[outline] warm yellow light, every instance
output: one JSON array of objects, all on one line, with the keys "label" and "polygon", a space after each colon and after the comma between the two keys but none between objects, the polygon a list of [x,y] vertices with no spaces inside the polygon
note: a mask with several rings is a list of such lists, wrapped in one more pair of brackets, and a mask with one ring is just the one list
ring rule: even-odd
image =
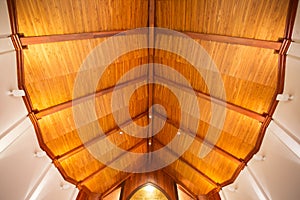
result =
[{"label": "warm yellow light", "polygon": [[148,186],[145,186],[145,190],[148,192],[152,192],[151,193],[156,189],[152,186],[150,185],[146,185]]}]

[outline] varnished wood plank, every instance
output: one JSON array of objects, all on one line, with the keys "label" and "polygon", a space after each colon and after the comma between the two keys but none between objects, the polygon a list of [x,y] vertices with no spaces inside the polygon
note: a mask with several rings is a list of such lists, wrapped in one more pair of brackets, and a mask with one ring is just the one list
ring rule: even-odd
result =
[{"label": "varnished wood plank", "polygon": [[297,13],[298,1],[300,0],[290,0],[288,11],[288,15],[286,20],[285,35],[285,39],[292,39],[293,28],[295,23],[296,13]]},{"label": "varnished wood plank", "polygon": [[202,91],[197,91],[191,90],[187,87],[183,85],[166,79],[162,77],[156,76],[156,79],[160,81],[169,85],[170,85],[181,88],[182,89],[189,92],[195,92],[197,96],[203,99],[205,99],[214,103],[221,105],[228,107],[227,108],[242,114],[262,122],[265,120],[265,116],[255,112],[233,104],[222,100],[211,96],[207,94],[200,92]]},{"label": "varnished wood plank", "polygon": [[[211,41],[226,43],[257,47],[270,49],[279,50],[282,43],[283,42],[277,41],[259,40],[255,39],[236,37],[221,35],[208,34],[192,32],[180,32],[185,34],[193,39],[197,39]],[[57,35],[37,36],[21,37],[22,46],[47,43],[57,42],[61,42],[74,40],[78,40],[98,38],[104,38],[113,36],[127,30],[117,31],[111,31],[93,32],[87,33],[71,34]]]},{"label": "varnished wood plank", "polygon": [[[228,159],[238,164],[244,163],[243,162],[243,160],[238,158],[221,148],[217,146],[212,144],[208,141],[201,137],[195,133],[191,133],[189,129],[186,127],[181,126],[180,128],[188,134],[191,134],[189,135],[194,136],[195,134],[195,139],[202,143],[204,143],[212,148],[214,148],[214,150],[224,156]],[[172,120],[168,118],[167,117],[166,122],[177,128],[179,128],[177,124],[172,121]],[[156,117],[161,117],[159,118],[164,119],[162,115],[159,113],[156,112],[154,113]]]},{"label": "varnished wood plank", "polygon": [[184,183],[179,180],[173,175],[166,170],[167,169],[162,169],[162,173],[163,172],[170,177],[177,183],[181,185],[182,188],[184,188],[184,190],[188,192],[190,196],[191,196],[195,199],[197,199],[197,195],[193,193],[190,189],[188,189]]},{"label": "varnished wood plank", "polygon": [[217,183],[205,174],[191,164],[185,159],[182,157],[181,157],[176,153],[172,151],[169,147],[165,146],[160,141],[156,139],[154,139],[154,142],[158,143],[161,147],[164,147],[172,154],[185,164],[189,166],[191,168],[196,172],[202,176],[205,180],[216,187],[219,187],[219,183]]},{"label": "varnished wood plank", "polygon": [[[154,27],[155,25],[155,1],[153,0],[149,0],[148,3],[148,24],[149,26],[148,31],[149,29],[148,37],[148,89],[148,101],[149,119],[153,114],[153,109],[149,109],[152,107],[153,103],[153,94],[154,90],[153,86],[154,76],[154,48],[149,48],[150,47],[154,47],[155,41]],[[153,122],[148,128],[148,137],[150,141],[152,137],[153,127]],[[149,152],[151,151],[152,147],[153,146],[149,145],[147,147]]]},{"label": "varnished wood plank", "polygon": [[66,159],[67,159],[71,156],[85,149],[85,147],[90,145],[114,133],[120,129],[120,128],[128,125],[133,122],[131,121],[133,120],[134,122],[140,119],[146,115],[148,113],[144,112],[146,113],[142,113],[132,119],[130,119],[121,124],[120,127],[118,126],[109,131],[103,135],[98,136],[73,149],[65,153],[54,158],[55,159],[56,159],[60,162],[61,162]]},{"label": "varnished wood plank", "polygon": [[113,36],[122,32],[124,31],[120,30],[117,30],[115,31],[111,31],[91,32],[87,33],[69,34],[55,35],[37,36],[21,37],[21,42],[23,47],[24,46],[38,44],[49,43],[58,42],[62,42],[76,40],[81,40],[99,38],[105,38]]},{"label": "varnished wood plank", "polygon": [[235,44],[263,48],[278,50],[279,50],[282,42],[278,41],[261,40],[248,38],[237,37],[221,35],[209,34],[200,33],[190,32],[181,32],[183,33],[194,39],[204,40],[225,43]]},{"label": "varnished wood plank", "polygon": [[[129,152],[135,149],[136,149],[141,146],[147,142],[144,138],[143,140],[142,140],[138,143],[129,149],[118,156],[114,158],[114,159],[107,163],[107,165],[109,165],[113,163]],[[99,173],[108,166],[105,166],[101,168],[90,175],[79,182],[79,185],[84,185],[84,183],[88,181],[93,178],[93,177]],[[121,182],[118,183],[118,184],[119,185]]]},{"label": "varnished wood plank", "polygon": [[71,106],[76,105],[96,97],[113,92],[114,90],[123,88],[131,84],[134,84],[144,80],[147,77],[143,76],[123,83],[121,83],[116,87],[112,87],[99,91],[94,94],[87,95],[70,101],[57,105],[48,108],[40,111],[37,111],[35,112],[38,119],[42,118],[43,117],[54,113],[62,110],[68,108],[73,107]]}]

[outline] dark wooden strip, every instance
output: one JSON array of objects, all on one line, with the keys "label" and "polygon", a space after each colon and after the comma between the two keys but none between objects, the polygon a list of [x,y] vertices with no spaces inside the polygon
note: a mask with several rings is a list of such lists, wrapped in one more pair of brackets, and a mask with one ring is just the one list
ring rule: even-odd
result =
[{"label": "dark wooden strip", "polygon": [[35,113],[38,119],[42,118],[43,117],[54,113],[73,106],[84,102],[88,100],[90,100],[95,97],[98,97],[112,92],[115,90],[123,88],[129,85],[130,85],[146,80],[146,76],[143,76],[136,79],[131,80],[120,84],[116,87],[112,87],[99,91],[94,94],[90,94],[76,99],[72,100],[47,108],[40,111],[36,111]]},{"label": "dark wooden strip", "polygon": [[60,42],[76,40],[81,40],[99,38],[105,38],[113,36],[122,32],[124,32],[121,30],[118,30],[114,31],[108,31],[94,32],[84,33],[70,34],[54,35],[36,36],[22,37],[21,40],[22,46],[47,43]]},{"label": "dark wooden strip", "polygon": [[226,106],[229,109],[234,111],[252,118],[261,122],[262,122],[265,120],[265,116],[263,115],[247,109],[225,101],[211,96],[207,94],[200,91],[191,90],[191,89],[179,83],[173,82],[175,81],[168,80],[164,78],[159,76],[155,76],[156,79],[166,84],[171,85],[178,88],[182,89],[188,92],[195,93],[198,97],[212,102],[217,104]]},{"label": "dark wooden strip", "polygon": [[222,35],[208,34],[192,32],[182,32],[193,39],[197,39],[202,40],[212,41],[224,43],[235,44],[263,48],[278,50],[279,50],[282,42],[278,41],[259,40],[257,39],[245,38],[229,36]]}]

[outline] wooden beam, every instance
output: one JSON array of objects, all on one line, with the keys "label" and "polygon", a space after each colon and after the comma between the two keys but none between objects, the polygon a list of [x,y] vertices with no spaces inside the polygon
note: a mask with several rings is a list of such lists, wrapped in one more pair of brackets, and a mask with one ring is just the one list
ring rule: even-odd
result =
[{"label": "wooden beam", "polygon": [[[178,184],[177,187],[180,190],[191,198],[194,198],[192,194],[190,194],[190,192],[188,191],[182,186]],[[175,183],[175,187],[176,187],[176,183]],[[178,191],[178,190],[177,190]],[[178,193],[178,192],[177,193]]]},{"label": "wooden beam", "polygon": [[7,0],[7,5],[9,14],[11,29],[13,35],[18,33],[18,26],[17,19],[16,4],[16,0]]},{"label": "wooden beam", "polygon": [[[155,25],[155,0],[149,0],[148,3],[148,27],[149,25],[148,32],[148,81],[148,99],[149,121],[150,119],[153,114],[153,109],[152,109],[154,94],[153,96],[154,88],[153,84],[154,78],[154,48],[149,48],[150,47],[154,47],[155,41],[154,27]],[[147,135],[149,139],[148,143],[151,143],[153,132],[153,123],[151,123],[152,125],[148,126],[148,135]],[[149,145],[148,144],[147,149],[148,152],[152,151],[153,145]],[[148,159],[151,160],[151,158]]]},{"label": "wooden beam", "polygon": [[185,159],[179,155],[175,152],[173,151],[168,147],[163,144],[157,139],[154,140],[161,146],[164,147],[172,154],[174,155],[172,156],[178,157],[178,161],[179,160],[190,167],[191,168],[196,172],[202,176],[205,180],[216,187],[221,187],[218,185],[220,184],[216,182],[205,174],[190,163]]},{"label": "wooden beam", "polygon": [[71,156],[83,150],[88,146],[93,144],[98,141],[105,138],[106,137],[116,132],[122,127],[129,125],[129,124],[138,120],[145,116],[146,116],[147,112],[143,112],[132,119],[130,119],[121,124],[121,125],[114,128],[107,132],[103,135],[99,135],[95,137],[81,145],[72,149],[69,151],[61,155],[55,157],[54,159],[56,159],[60,162],[61,162],[66,159],[67,159]]},{"label": "wooden beam", "polygon": [[245,160],[246,163],[249,162],[249,161],[253,156],[255,154],[258,152],[262,143],[266,130],[270,123],[272,119],[271,117],[267,117],[265,121],[263,123],[260,129],[260,132],[256,141],[255,147],[252,150],[246,157]]},{"label": "wooden beam", "polygon": [[[99,173],[107,167],[109,167],[106,165],[109,165],[113,163],[125,155],[129,152],[135,149],[136,149],[147,142],[145,139],[142,139],[142,140],[126,151],[122,153],[109,162],[107,164],[91,174],[87,177],[86,176],[83,180],[79,181],[78,185],[84,185],[85,181],[86,183],[87,181],[92,179]],[[120,185],[120,182],[119,183]]]},{"label": "wooden beam", "polygon": [[226,107],[227,108],[234,111],[247,116],[254,119],[259,121],[262,122],[264,121],[266,117],[263,115],[247,109],[225,101],[211,96],[207,94],[200,91],[192,90],[188,87],[181,84],[164,78],[159,76],[155,76],[156,79],[168,85],[172,85],[173,86],[184,90],[191,93],[196,93],[196,94],[199,98],[204,99],[208,101],[210,101],[219,105],[225,105]]},{"label": "wooden beam", "polygon": [[210,41],[225,43],[242,45],[256,47],[270,49],[279,50],[282,42],[278,41],[261,40],[249,38],[236,37],[232,36],[219,35],[211,34],[198,33],[194,32],[190,32],[184,31],[186,32],[180,32],[184,34],[185,34],[193,39],[196,39]]},{"label": "wooden beam", "polygon": [[[192,32],[182,31],[182,33],[194,39],[219,42],[224,43],[234,44],[264,48],[270,49],[279,50],[282,42],[278,41],[261,40],[249,38],[236,37],[230,36],[211,34]],[[115,30],[113,31],[89,32],[84,33],[68,34],[55,35],[35,36],[21,37],[21,42],[22,46],[47,43],[58,42],[70,41],[75,40],[82,40],[87,39],[102,38],[111,37],[127,30]],[[149,26],[154,28],[155,22],[155,15],[151,14],[155,12],[155,3],[156,2],[152,3],[153,0],[149,0],[149,6],[151,6],[149,15]]]},{"label": "wooden beam", "polygon": [[92,99],[92,98],[101,96],[106,94],[111,93],[115,90],[117,90],[125,87],[129,85],[135,84],[142,81],[146,80],[146,76],[143,76],[138,78],[122,83],[121,83],[116,87],[112,87],[104,89],[99,91],[94,94],[91,94],[72,100],[44,109],[40,111],[36,111],[35,113],[37,118],[39,119],[43,117],[54,113],[71,107],[74,105],[76,105]]},{"label": "wooden beam", "polygon": [[[101,198],[104,198],[105,197],[116,189],[121,186],[124,181],[125,181],[133,175],[133,173],[129,173],[126,177],[122,178],[122,180],[121,180],[116,183],[110,188],[104,192],[102,193]],[[120,196],[121,198],[121,195]]]},{"label": "wooden beam", "polygon": [[[224,156],[228,159],[238,164],[243,164],[244,161],[231,154],[223,149],[211,143],[198,135],[196,134],[198,133],[191,133],[191,131],[186,127],[180,126],[181,129],[187,134],[188,134],[193,137],[194,135],[195,137],[195,139],[202,143],[206,144],[206,145],[211,147],[212,148],[218,153]],[[172,119],[167,118],[166,121],[169,124],[178,129],[179,129],[179,125],[171,120]],[[155,116],[160,117],[161,119],[165,119],[164,118],[160,113],[156,112],[155,111]]]},{"label": "wooden beam", "polygon": [[291,41],[292,37],[293,29],[295,22],[296,15],[297,11],[298,4],[298,0],[290,0],[288,11],[288,15],[286,19],[285,35],[285,39],[290,39]]},{"label": "wooden beam", "polygon": [[179,184],[183,189],[184,187],[184,190],[188,192],[193,199],[197,199],[197,195],[194,193],[187,187],[186,186],[182,181],[178,180],[175,176],[170,173],[164,168],[163,170],[162,168],[162,172],[169,176],[170,178],[174,180],[174,182]]},{"label": "wooden beam", "polygon": [[108,31],[92,32],[82,33],[70,34],[52,35],[38,36],[34,36],[22,37],[21,40],[22,46],[47,43],[60,42],[70,41],[77,40],[93,39],[98,38],[105,38],[113,36],[123,32],[123,30],[116,30],[114,31]]}]

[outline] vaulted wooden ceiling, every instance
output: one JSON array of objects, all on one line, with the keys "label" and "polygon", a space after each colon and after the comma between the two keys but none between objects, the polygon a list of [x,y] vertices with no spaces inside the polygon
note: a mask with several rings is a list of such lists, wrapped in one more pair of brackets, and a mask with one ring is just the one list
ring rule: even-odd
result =
[{"label": "vaulted wooden ceiling", "polygon": [[[109,139],[113,144],[129,152],[142,153],[149,153],[164,147],[175,137],[180,137],[177,132],[196,135],[193,142],[186,152],[175,161],[159,171],[159,176],[166,176],[179,185],[193,198],[218,198],[217,192],[224,186],[232,182],[259,148],[264,134],[276,106],[276,95],[282,92],[286,49],[289,44],[294,17],[293,11],[298,1],[274,0],[250,0],[246,1],[234,0],[221,1],[215,0],[200,1],[194,0],[175,1],[171,0],[145,0],[123,1],[101,0],[51,0],[47,1],[33,0],[9,0],[14,43],[18,50],[18,69],[19,87],[26,92],[25,102],[32,120],[35,126],[40,145],[47,153],[65,179],[74,184],[82,191],[79,198],[102,198],[127,181],[134,174],[114,169],[98,161],[86,148],[105,138]],[[211,71],[203,71],[201,75],[196,71],[192,64],[183,58],[166,51],[151,48],[133,51],[121,56],[106,69],[96,88],[95,103],[98,119],[83,127],[86,140],[83,142],[79,135],[72,112],[73,102],[79,108],[92,99],[91,91],[81,88],[81,96],[73,100],[73,90],[76,77],[83,62],[92,50],[108,38],[127,30],[148,26],[167,28],[181,32],[192,38],[204,48],[214,61],[220,73],[226,94],[225,100],[218,92],[217,87],[212,91],[208,91],[207,82],[213,83],[216,73]],[[178,83],[175,77],[170,76],[166,70],[152,65],[137,72],[133,78],[119,87],[125,91],[142,82],[155,82],[138,88],[129,99],[128,106],[132,121],[143,127],[153,120],[154,128],[163,122],[163,109],[148,110],[154,103],[164,106],[167,116],[166,123],[158,134],[149,138],[139,138],[131,136],[127,133],[120,134],[120,130],[131,124],[129,119],[123,118],[121,127],[115,122],[110,104],[115,85],[126,72],[140,65],[150,63],[158,63],[166,65],[183,75],[194,89],[201,112],[201,118],[193,117],[189,111],[180,112],[180,105],[175,95],[167,86],[179,91],[181,98],[189,98],[191,92],[185,86]],[[210,124],[212,104],[225,106],[226,115],[222,131]],[[205,139],[208,129],[216,132],[220,131],[220,137],[215,144]],[[110,163],[116,162],[126,155],[110,150]],[[213,148],[206,157],[200,158],[198,152],[202,145]],[[84,72],[92,80],[98,80],[96,67]],[[160,37],[149,33],[154,43],[160,43]],[[105,134],[98,134],[96,127],[99,123]],[[191,126],[199,126],[195,133],[191,133]],[[170,148],[168,156],[178,156]],[[134,163],[143,167],[144,163],[136,159]],[[163,82],[166,86],[155,84],[156,81]],[[180,121],[182,116],[189,119]]]}]

